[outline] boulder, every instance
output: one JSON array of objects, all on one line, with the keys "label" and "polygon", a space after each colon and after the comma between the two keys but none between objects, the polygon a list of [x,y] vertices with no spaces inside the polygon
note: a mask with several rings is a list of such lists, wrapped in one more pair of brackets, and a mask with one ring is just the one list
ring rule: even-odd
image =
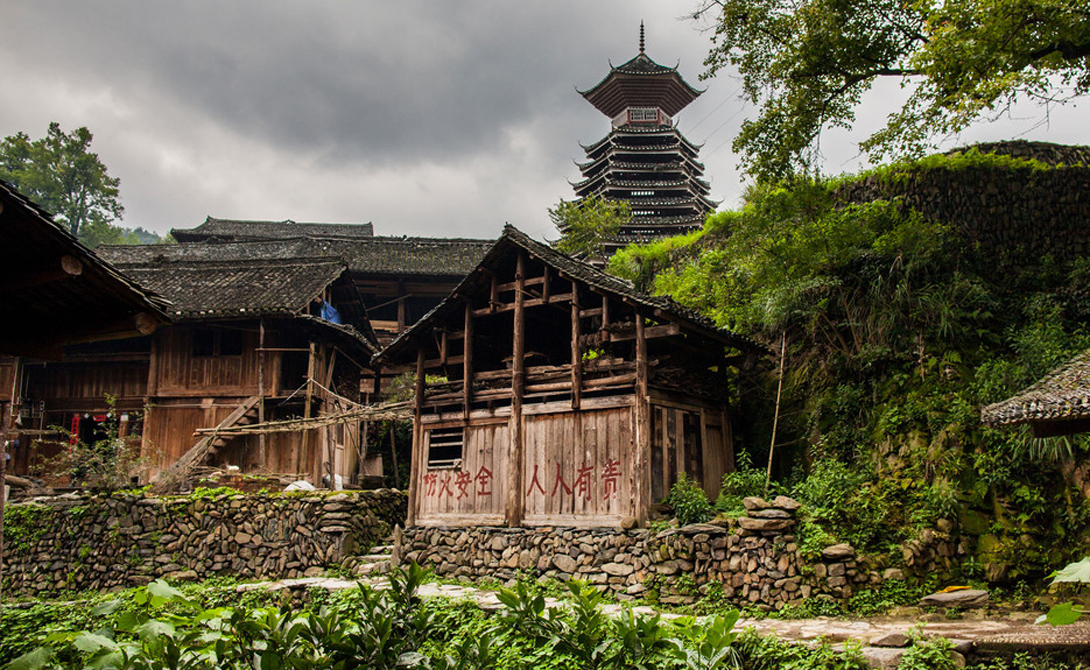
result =
[{"label": "boulder", "polygon": [[772,507],[784,510],[788,512],[793,512],[797,510],[801,507],[801,504],[792,498],[780,495],[775,497],[771,502]]},{"label": "boulder", "polygon": [[843,544],[832,545],[825,548],[822,552],[822,558],[825,560],[844,560],[854,558],[856,554],[855,550],[850,544],[842,543]]},{"label": "boulder", "polygon": [[760,497],[751,496],[743,498],[743,504],[747,512],[766,509],[770,507],[770,504]]},{"label": "boulder", "polygon": [[918,605],[922,607],[937,607],[971,609],[984,607],[988,605],[990,599],[987,591],[975,589],[961,589],[952,591],[934,593],[922,598]]},{"label": "boulder", "polygon": [[764,519],[758,518],[740,517],[737,522],[742,529],[752,531],[776,531],[783,530],[793,525],[793,521],[789,519]]},{"label": "boulder", "polygon": [[564,554],[559,554],[552,557],[552,565],[562,572],[570,574],[575,572],[578,566],[577,562],[569,556]]},{"label": "boulder", "polygon": [[892,632],[871,640],[869,644],[876,647],[899,648],[908,647],[911,643],[911,638],[902,633]]}]

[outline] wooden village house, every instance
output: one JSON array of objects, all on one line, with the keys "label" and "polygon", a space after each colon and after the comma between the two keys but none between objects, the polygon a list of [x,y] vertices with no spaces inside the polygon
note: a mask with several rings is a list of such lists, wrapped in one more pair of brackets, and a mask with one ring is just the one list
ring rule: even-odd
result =
[{"label": "wooden village house", "polygon": [[[349,423],[331,423],[320,430],[294,430],[247,434],[245,426],[293,418],[308,419],[349,411],[360,403],[360,377],[375,349],[362,302],[340,259],[300,258],[289,260],[174,261],[157,257],[116,264],[124,273],[170,299],[173,324],[147,336],[67,348],[61,362],[25,361],[17,394],[25,414],[23,428],[29,436],[47,434],[54,425],[70,430],[74,439],[93,440],[110,411],[120,416],[120,434],[138,436],[146,469],[142,481],[150,481],[165,471],[177,480],[199,465],[237,466],[244,472],[294,473],[316,483],[330,471],[349,479],[357,469],[358,431]],[[26,472],[70,438],[52,442],[21,438],[16,454],[16,469]],[[106,394],[113,398],[113,408],[107,405]]]},{"label": "wooden village house", "polygon": [[9,481],[6,471],[12,446],[18,444],[23,425],[22,406],[12,402],[22,377],[18,356],[31,356],[43,359],[60,359],[64,346],[76,343],[149,335],[170,320],[163,311],[169,308],[169,302],[132,281],[96,256],[48,214],[6,182],[0,181],[0,295],[6,312],[0,327],[0,494],[5,481]]},{"label": "wooden village house", "polygon": [[726,331],[665,297],[641,295],[628,283],[574,259],[509,228],[447,299],[384,350],[376,360],[382,364],[415,367],[417,380],[409,516],[410,525],[612,526],[630,517],[643,522],[682,472],[713,494],[723,474],[733,468],[732,432],[727,404],[728,368],[761,349],[754,342]]},{"label": "wooden village house", "polygon": [[300,223],[289,221],[245,221],[208,217],[204,223],[191,229],[175,229],[170,232],[181,244],[165,249],[160,245],[140,247],[116,247],[107,257],[131,258],[135,255],[172,254],[194,259],[207,255],[222,259],[321,257],[337,257],[345,262],[367,308],[369,319],[380,344],[385,345],[436,306],[476,265],[494,240],[392,236],[374,236],[371,223],[353,224]]}]

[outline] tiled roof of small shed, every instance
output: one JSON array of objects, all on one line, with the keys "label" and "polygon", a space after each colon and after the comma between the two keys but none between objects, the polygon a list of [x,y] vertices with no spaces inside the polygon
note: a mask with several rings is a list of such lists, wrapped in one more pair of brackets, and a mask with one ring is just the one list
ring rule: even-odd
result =
[{"label": "tiled roof of small shed", "polygon": [[269,260],[245,263],[212,261],[208,262],[168,263],[157,265],[118,265],[137,281],[170,298],[175,305],[169,313],[177,319],[217,319],[246,316],[279,315],[296,315],[304,311],[310,302],[345,271],[344,263],[337,259],[299,258],[291,260]]},{"label": "tiled roof of small shed", "polygon": [[437,276],[463,276],[476,267],[478,262],[493,244],[492,240],[403,237],[336,238],[330,237],[297,237],[288,239],[227,242],[213,241],[167,245],[118,246],[101,248],[103,255],[113,262],[125,264],[156,263],[166,261],[212,261],[288,259],[306,257],[341,259],[353,273]]},{"label": "tiled roof of small shed", "polygon": [[1018,394],[1004,401],[987,406],[982,411],[982,421],[993,426],[1043,421],[1058,421],[1090,418],[1090,349],[1077,356]]},{"label": "tiled roof of small shed", "polygon": [[[632,283],[598,269],[531,238],[512,226],[506,225],[502,235],[480,261],[476,267],[488,267],[496,263],[506,252],[509,245],[520,247],[549,266],[590,287],[609,293],[638,305],[669,314],[692,325],[714,333],[729,340],[734,346],[751,351],[766,351],[766,348],[749,338],[720,327],[703,315],[681,305],[668,296],[651,296],[636,290]],[[454,296],[470,293],[472,288],[486,281],[485,273],[474,271],[468,275],[448,297],[407,331],[394,340],[378,357],[385,359],[387,352],[394,353],[403,346],[408,339],[427,329],[432,320],[460,313],[460,304]]]},{"label": "tiled roof of small shed", "polygon": [[208,216],[203,224],[190,229],[172,229],[171,234],[180,242],[200,241],[211,238],[239,240],[266,239],[280,239],[310,235],[361,238],[371,237],[373,233],[373,226],[370,222],[337,224],[297,222],[291,220],[277,221],[220,219]]}]

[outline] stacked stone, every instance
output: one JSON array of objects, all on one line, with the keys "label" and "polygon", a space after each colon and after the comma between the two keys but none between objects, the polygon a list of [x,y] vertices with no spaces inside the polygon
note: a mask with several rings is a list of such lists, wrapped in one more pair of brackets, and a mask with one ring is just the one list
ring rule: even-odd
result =
[{"label": "stacked stone", "polygon": [[245,578],[297,577],[322,571],[371,546],[387,534],[393,525],[405,522],[406,497],[393,489],[305,496],[263,495],[245,496],[223,495],[207,498],[149,498],[126,495],[107,497],[68,497],[28,503],[35,510],[25,517],[35,520],[32,527],[7,534],[4,581],[7,590],[31,594],[71,589],[100,589],[146,583],[156,578],[197,579],[220,575],[235,575]]},{"label": "stacked stone", "polygon": [[958,169],[920,168],[891,179],[875,176],[847,182],[838,189],[837,199],[844,204],[871,202],[877,200],[897,200],[904,211],[916,211],[927,219],[951,225],[960,239],[967,245],[978,249],[975,253],[993,264],[978,269],[1006,273],[1024,257],[1027,266],[1039,264],[1039,257],[1047,256],[1063,261],[1085,257],[1090,251],[1090,233],[1084,223],[1090,216],[1090,173],[1088,148],[1026,142],[1011,142],[980,146],[981,151],[1035,159],[1055,166],[1049,169],[1037,169],[1028,166],[1011,168],[979,166]]}]

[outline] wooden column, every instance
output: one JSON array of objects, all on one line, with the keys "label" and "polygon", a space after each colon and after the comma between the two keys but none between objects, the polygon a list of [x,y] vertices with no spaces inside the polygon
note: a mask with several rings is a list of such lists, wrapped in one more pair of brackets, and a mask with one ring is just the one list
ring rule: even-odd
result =
[{"label": "wooden column", "polygon": [[415,525],[419,507],[420,481],[424,474],[424,466],[426,462],[426,455],[424,451],[422,421],[422,409],[424,398],[426,377],[425,376],[425,351],[423,343],[419,343],[416,368],[416,379],[414,397],[414,412],[412,453],[410,465],[409,501],[407,515],[407,526]]},{"label": "wooden column", "polygon": [[468,299],[465,305],[463,341],[463,418],[468,420],[473,396],[473,324],[471,303]]},{"label": "wooden column", "polygon": [[650,506],[651,484],[651,440],[650,401],[648,387],[648,354],[644,318],[638,313],[635,317],[636,331],[636,373],[635,398],[634,461],[636,489],[633,496],[636,510],[636,517],[641,524],[646,522]]},{"label": "wooden column", "polygon": [[571,286],[572,301],[571,306],[571,404],[573,409],[578,410],[581,404],[582,370],[582,352],[579,342],[581,335],[580,308],[577,282],[572,279]]},{"label": "wooden column", "polygon": [[0,440],[0,606],[3,601],[3,593],[2,588],[4,569],[4,550],[3,537],[5,508],[7,503],[6,497],[7,443],[7,438],[11,423],[17,397],[18,381],[20,370],[20,358],[15,356],[12,367],[12,383],[6,397],[0,397]]},{"label": "wooden column", "polygon": [[525,253],[520,250],[517,260],[515,283],[515,305],[513,313],[512,380],[512,394],[509,436],[510,440],[507,464],[507,483],[506,522],[508,526],[520,526],[523,518],[525,497],[523,489],[524,453],[524,443],[522,409],[522,399],[524,390],[525,360],[525,314],[524,310],[525,292]]},{"label": "wooden column", "polygon": [[397,329],[398,333],[404,332],[407,327],[406,301],[404,280],[399,279],[397,287],[397,310],[397,323],[398,321]]},{"label": "wooden column", "polygon": [[[258,368],[259,401],[258,406],[258,423],[265,424],[265,325],[263,317],[259,322]],[[265,433],[258,433],[260,472],[265,472],[269,470],[267,461],[266,438]]]},{"label": "wooden column", "polygon": [[[151,416],[154,409],[154,399],[157,395],[159,368],[159,348],[158,341],[160,336],[153,334],[150,338],[149,369],[146,387],[145,407],[140,446],[140,457],[146,463],[152,463],[151,452],[153,445],[151,444],[150,433],[152,426]],[[146,465],[140,468],[143,474],[147,475],[150,468]]]},{"label": "wooden column", "polygon": [[[313,380],[315,373],[316,358],[315,342],[309,342],[308,361],[308,367],[306,383],[304,414],[304,419],[311,419],[313,391]],[[302,461],[308,450],[309,434],[309,430],[304,429],[302,433],[300,446],[296,453],[294,469],[296,474],[299,472]]]}]

